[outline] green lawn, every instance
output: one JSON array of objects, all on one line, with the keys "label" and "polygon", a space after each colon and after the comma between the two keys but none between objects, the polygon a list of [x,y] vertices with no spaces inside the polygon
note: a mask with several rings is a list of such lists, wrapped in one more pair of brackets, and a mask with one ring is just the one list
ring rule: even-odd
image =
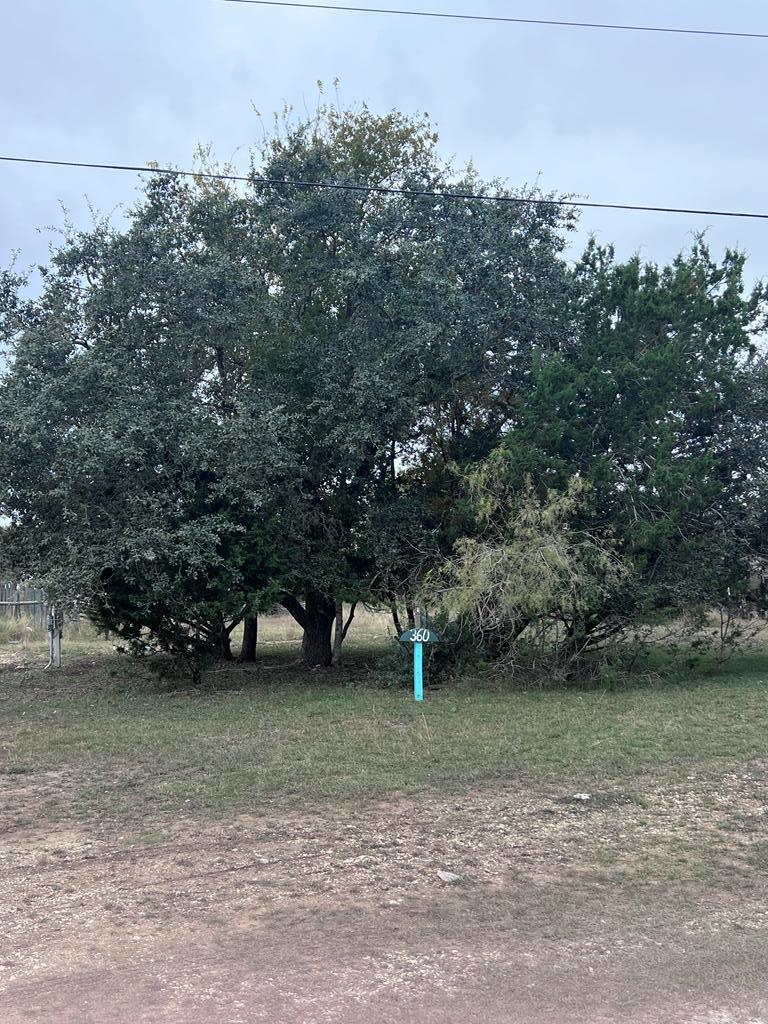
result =
[{"label": "green lawn", "polygon": [[519,777],[568,778],[575,789],[605,777],[624,777],[653,768],[723,765],[723,758],[745,762],[768,753],[768,655],[753,655],[671,681],[612,690],[558,690],[525,692],[484,684],[449,687],[430,694],[421,708],[403,691],[339,685],[334,677],[318,675],[301,684],[290,680],[292,670],[276,659],[248,675],[234,668],[215,679],[227,689],[165,692],[135,672],[124,660],[103,657],[70,666],[59,675],[37,671],[0,673],[0,779],[12,797],[32,785],[31,801],[18,801],[20,819],[137,815],[149,811],[214,815],[230,810],[257,810],[269,805],[304,806],[316,801]]}]

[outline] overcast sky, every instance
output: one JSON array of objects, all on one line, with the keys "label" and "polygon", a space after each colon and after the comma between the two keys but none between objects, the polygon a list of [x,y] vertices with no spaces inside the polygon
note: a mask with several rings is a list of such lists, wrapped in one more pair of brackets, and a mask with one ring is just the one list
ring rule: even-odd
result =
[{"label": "overcast sky", "polygon": [[[189,165],[198,142],[211,143],[217,156],[247,169],[247,150],[262,131],[252,107],[267,115],[289,101],[300,112],[316,105],[316,81],[339,79],[342,104],[365,101],[375,111],[429,112],[440,133],[442,152],[462,163],[471,158],[482,175],[521,184],[539,178],[542,186],[602,201],[726,209],[766,211],[768,41],[462,22],[339,12],[276,9],[206,0],[30,0],[3,4],[0,73],[0,153],[102,162]],[[115,214],[135,196],[137,181],[131,174],[0,164],[0,265],[7,265],[16,249],[22,267],[46,258],[50,226],[63,223],[62,204],[78,227],[90,224],[89,205]],[[409,4],[374,0],[372,6],[409,6],[418,9],[768,32],[766,0],[694,0],[627,2],[587,0],[409,0]],[[750,277],[768,275],[767,222],[607,211],[585,211],[578,244],[592,231],[626,255],[638,249],[648,259],[667,260],[690,241],[692,232],[707,228],[714,251],[737,243],[750,254]]]}]

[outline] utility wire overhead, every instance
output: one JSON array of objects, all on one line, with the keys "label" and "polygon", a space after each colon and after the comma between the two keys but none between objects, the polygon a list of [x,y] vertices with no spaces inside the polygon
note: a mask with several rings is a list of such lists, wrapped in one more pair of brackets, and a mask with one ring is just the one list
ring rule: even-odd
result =
[{"label": "utility wire overhead", "polygon": [[753,212],[592,201],[585,200],[542,198],[529,196],[497,195],[455,191],[407,189],[387,186],[365,185],[351,183],[269,178],[253,175],[183,170],[146,165],[113,164],[0,155],[0,162],[73,168],[106,170],[237,182],[278,187],[323,189],[367,193],[400,195],[413,198],[427,197],[451,200],[467,200],[513,204],[560,206],[708,216],[768,220],[768,212]]},{"label": "utility wire overhead", "polygon": [[606,23],[530,18],[435,11],[426,11],[316,3],[304,3],[293,0],[221,0],[221,2],[273,7],[419,17],[426,18],[558,27],[595,29],[685,35],[759,39],[768,39],[768,33],[654,26],[614,23]]}]

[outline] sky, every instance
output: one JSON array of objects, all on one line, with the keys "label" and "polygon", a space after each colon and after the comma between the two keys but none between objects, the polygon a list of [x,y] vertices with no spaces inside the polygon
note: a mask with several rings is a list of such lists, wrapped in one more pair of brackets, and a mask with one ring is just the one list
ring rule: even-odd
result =
[{"label": "sky", "polygon": [[[542,187],[598,201],[768,212],[765,188],[768,159],[768,41],[465,22],[344,12],[279,9],[206,0],[28,0],[3,6],[0,75],[0,154],[57,159],[189,167],[198,143],[210,144],[218,158],[247,170],[249,148],[261,138],[264,121],[289,102],[299,115],[317,105],[317,80],[325,81],[330,97],[337,78],[340,104],[429,114],[440,133],[440,151],[461,165],[471,159],[484,178],[502,177],[514,186],[538,180]],[[92,209],[119,219],[136,196],[139,179],[130,173],[0,164],[0,266],[26,267],[47,260],[48,246],[65,219],[84,229],[92,223]],[[768,5],[762,0],[666,0],[426,0],[368,0],[368,5],[522,17],[603,21],[768,33]],[[768,222],[681,215],[586,210],[570,251],[575,255],[591,232],[602,242],[614,242],[622,258],[638,251],[648,260],[667,261],[704,229],[715,254],[734,244],[749,253],[748,278],[768,277]]]}]

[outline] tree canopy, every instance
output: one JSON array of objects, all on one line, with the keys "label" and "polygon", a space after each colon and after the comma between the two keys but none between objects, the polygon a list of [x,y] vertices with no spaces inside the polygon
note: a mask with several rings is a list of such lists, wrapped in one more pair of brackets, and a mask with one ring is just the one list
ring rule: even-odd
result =
[{"label": "tree canopy", "polygon": [[[574,649],[583,649],[642,616],[677,613],[747,587],[748,568],[764,532],[766,374],[756,345],[766,318],[766,291],[744,295],[742,254],[713,259],[702,240],[667,267],[617,261],[611,249],[592,244],[574,268],[563,257],[574,214],[554,197],[482,180],[471,166],[458,173],[438,157],[436,136],[428,120],[360,108],[279,124],[254,158],[248,185],[170,175],[150,178],[122,224],[69,232],[44,269],[40,294],[29,298],[18,275],[0,277],[0,329],[11,360],[0,381],[1,467],[2,561],[38,581],[61,600],[87,601],[94,620],[135,648],[153,647],[185,657],[228,656],[235,625],[281,602],[304,628],[304,659],[313,666],[330,664],[332,623],[341,600],[389,605],[425,592],[425,575],[445,566],[466,609],[487,603],[482,567],[514,612],[497,618],[512,640],[542,621],[558,622]],[[553,556],[539,588],[523,568],[537,535]],[[504,203],[463,198],[466,193],[508,196]],[[364,190],[360,186],[448,194],[440,196]],[[500,567],[516,583],[498,589]],[[330,189],[297,182],[351,186]]]},{"label": "tree canopy", "polygon": [[742,255],[731,251],[717,264],[702,240],[664,269],[635,258],[619,264],[612,250],[591,243],[574,272],[574,332],[534,364],[530,393],[495,452],[468,479],[477,515],[477,535],[461,541],[448,570],[452,603],[501,629],[507,639],[542,628],[559,637],[563,651],[575,657],[631,627],[732,602],[749,590],[753,561],[765,552],[765,539],[755,521],[765,478],[765,408],[761,399],[766,365],[755,344],[766,317],[766,292],[763,285],[744,295]]}]

